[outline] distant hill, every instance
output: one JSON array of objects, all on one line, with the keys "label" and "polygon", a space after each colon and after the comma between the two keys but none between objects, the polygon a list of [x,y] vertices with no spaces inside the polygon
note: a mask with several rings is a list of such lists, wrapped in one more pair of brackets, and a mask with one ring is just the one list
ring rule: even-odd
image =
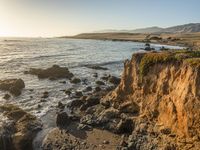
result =
[{"label": "distant hill", "polygon": [[132,30],[105,30],[94,32],[97,33],[117,33],[115,32],[120,33],[162,33],[160,32],[169,33],[191,33],[200,32],[200,23],[189,23],[191,24],[187,24],[175,26],[166,28],[156,27],[157,26],[153,27],[144,28]]},{"label": "distant hill", "polygon": [[181,25],[167,28],[162,30],[162,32],[177,33],[189,33],[200,32],[200,23],[191,23],[189,24]]}]

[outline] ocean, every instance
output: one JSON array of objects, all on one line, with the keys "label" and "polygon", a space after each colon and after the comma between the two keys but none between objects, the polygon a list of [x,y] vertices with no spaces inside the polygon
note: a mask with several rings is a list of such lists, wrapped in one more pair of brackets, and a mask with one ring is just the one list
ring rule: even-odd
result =
[{"label": "ocean", "polygon": [[[21,95],[17,97],[12,97],[8,100],[3,99],[4,95],[8,92],[0,91],[0,104],[11,103],[15,104],[38,117],[41,117],[57,106],[58,102],[67,103],[72,99],[63,92],[65,89],[73,88],[77,91],[82,91],[87,86],[95,87],[95,81],[104,75],[109,74],[120,77],[123,70],[123,63],[126,59],[130,59],[133,53],[137,52],[141,48],[145,48],[145,43],[129,42],[112,41],[90,40],[75,39],[53,38],[0,38],[0,80],[14,78],[20,78],[24,80],[26,86]],[[74,85],[69,82],[69,80],[63,79],[52,81],[45,79],[38,79],[38,76],[23,74],[30,68],[42,68],[42,69],[50,67],[55,64],[64,67],[68,67],[71,72],[77,77],[83,80],[87,81],[87,85],[81,84]],[[108,68],[108,70],[96,70],[85,67],[88,65],[99,65]],[[41,97],[45,91],[49,92],[49,96],[44,103]],[[158,51],[162,45],[151,44]],[[174,49],[180,47],[170,46],[164,46]],[[98,78],[93,77],[94,72],[98,74]],[[63,84],[62,81],[66,81],[66,84]]]}]

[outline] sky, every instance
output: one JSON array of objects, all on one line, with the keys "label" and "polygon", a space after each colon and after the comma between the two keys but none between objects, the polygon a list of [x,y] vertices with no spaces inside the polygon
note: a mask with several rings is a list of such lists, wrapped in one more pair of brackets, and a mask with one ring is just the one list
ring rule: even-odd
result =
[{"label": "sky", "polygon": [[30,37],[49,37],[70,35],[107,29],[133,29],[154,26],[166,27],[189,23],[200,23],[200,13],[199,8],[200,4],[200,0],[0,0],[0,36]]}]

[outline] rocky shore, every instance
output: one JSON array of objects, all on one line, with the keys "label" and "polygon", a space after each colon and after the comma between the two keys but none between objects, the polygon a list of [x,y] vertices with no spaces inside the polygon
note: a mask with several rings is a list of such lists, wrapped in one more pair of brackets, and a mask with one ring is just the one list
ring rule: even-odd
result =
[{"label": "rocky shore", "polygon": [[[2,126],[1,135],[0,148],[4,150],[9,149],[23,150],[28,149],[55,150],[65,150],[72,149],[77,150],[81,149],[98,150],[104,149],[129,150],[157,150],[161,149],[166,150],[198,150],[200,147],[200,110],[199,87],[200,51],[183,51],[178,51],[150,52],[133,54],[132,59],[125,62],[124,67],[124,71],[121,79],[111,75],[105,75],[96,80],[95,87],[88,86],[82,91],[74,91],[74,89],[68,89],[64,91],[73,100],[64,105],[61,100],[53,114],[45,116],[48,123],[51,118],[53,125],[48,126],[47,123],[38,119],[32,115],[13,105],[6,104],[0,107],[1,112],[7,117],[10,123]],[[68,69],[54,66],[50,69],[41,70],[43,69],[30,70],[29,73],[47,78],[66,78],[66,74],[70,74],[69,81],[74,84],[86,83],[77,77],[72,76]],[[59,68],[65,70],[63,75],[57,72]],[[100,66],[96,66],[92,69],[102,69]],[[48,92],[45,92],[44,97],[48,97]]]}]

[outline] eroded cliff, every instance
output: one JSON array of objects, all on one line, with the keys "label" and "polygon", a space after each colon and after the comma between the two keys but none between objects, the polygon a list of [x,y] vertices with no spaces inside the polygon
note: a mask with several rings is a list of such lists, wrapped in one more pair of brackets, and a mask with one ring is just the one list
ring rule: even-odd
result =
[{"label": "eroded cliff", "polygon": [[[110,93],[103,99],[103,103],[110,102],[116,108],[120,110],[123,107],[133,105],[137,108],[134,114],[135,126],[141,128],[141,124],[146,123],[148,132],[156,132],[154,129],[164,132],[168,132],[174,136],[184,138],[191,138],[199,140],[200,130],[200,63],[199,52],[177,51],[172,52],[159,52],[141,53],[133,54],[132,59],[125,62],[123,76],[120,84],[114,91]],[[198,149],[200,145],[193,147]]]}]

